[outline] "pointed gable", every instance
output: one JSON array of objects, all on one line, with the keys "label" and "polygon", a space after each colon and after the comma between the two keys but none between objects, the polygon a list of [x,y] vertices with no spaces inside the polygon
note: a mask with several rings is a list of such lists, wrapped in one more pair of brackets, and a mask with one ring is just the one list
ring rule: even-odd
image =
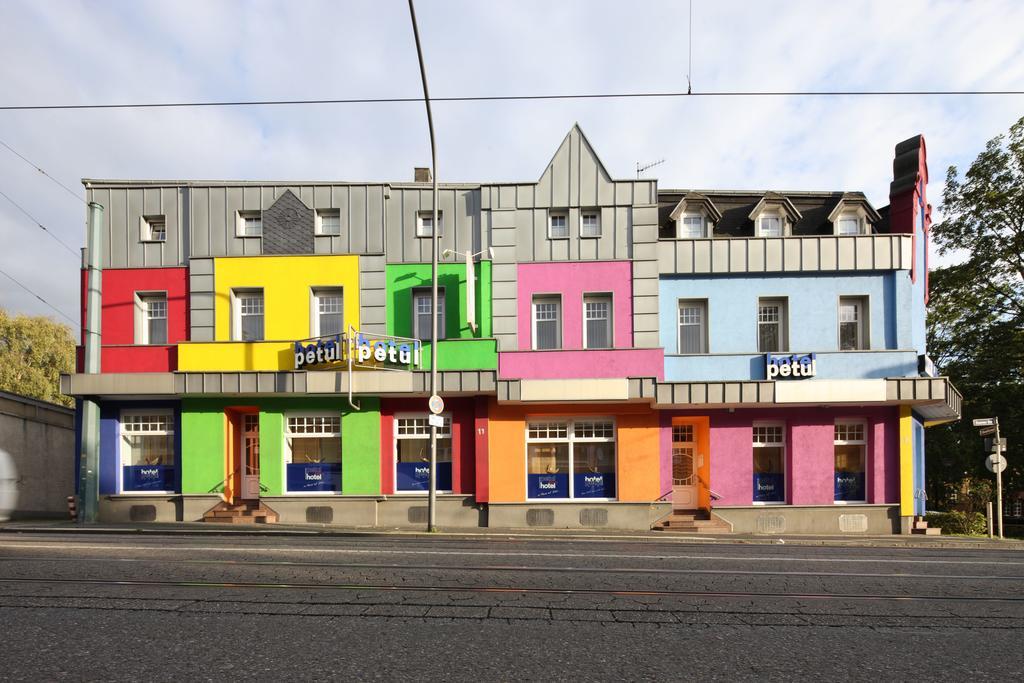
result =
[{"label": "pointed gable", "polygon": [[290,190],[286,190],[275,202],[274,204],[263,212],[263,254],[314,254],[314,241],[315,221],[314,212]]},{"label": "pointed gable", "polygon": [[552,207],[591,206],[614,204],[615,184],[577,122],[567,134],[539,179],[537,187],[538,194],[547,200],[547,204]]}]

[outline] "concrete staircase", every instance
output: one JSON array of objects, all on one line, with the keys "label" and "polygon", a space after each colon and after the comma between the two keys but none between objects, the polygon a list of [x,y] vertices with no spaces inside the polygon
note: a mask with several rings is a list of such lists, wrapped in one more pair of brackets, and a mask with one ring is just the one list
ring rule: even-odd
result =
[{"label": "concrete staircase", "polygon": [[922,535],[941,535],[941,528],[930,528],[927,521],[921,516],[916,516],[911,529],[911,534]]},{"label": "concrete staircase", "polygon": [[667,517],[658,522],[652,529],[656,531],[691,534],[728,534],[732,532],[731,525],[712,513],[705,510],[684,510],[676,509]]},{"label": "concrete staircase", "polygon": [[258,501],[247,501],[243,500],[235,503],[222,502],[204,514],[203,521],[209,523],[232,524],[263,524],[276,523],[278,519],[278,514]]}]

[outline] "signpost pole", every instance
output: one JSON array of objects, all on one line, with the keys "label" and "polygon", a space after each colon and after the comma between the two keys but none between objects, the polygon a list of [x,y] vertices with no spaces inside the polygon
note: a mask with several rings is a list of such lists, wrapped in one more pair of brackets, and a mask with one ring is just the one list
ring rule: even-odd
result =
[{"label": "signpost pole", "polygon": [[[415,13],[413,0],[409,0],[409,7],[420,70],[427,116],[431,149],[432,205],[431,241],[432,245],[431,326],[431,357],[430,386],[431,396],[437,396],[437,360],[438,292],[439,222],[437,159],[435,137],[427,78]],[[428,504],[428,532],[436,532],[436,483],[437,461],[437,424],[430,424],[430,462]]]},{"label": "signpost pole", "polygon": [[1004,538],[1002,492],[1001,474],[1002,468],[999,463],[1002,453],[1002,447],[1000,438],[998,418],[996,418],[995,427],[995,450],[997,463],[995,468],[997,493],[997,508],[996,512],[998,523],[998,531],[1000,540]]}]

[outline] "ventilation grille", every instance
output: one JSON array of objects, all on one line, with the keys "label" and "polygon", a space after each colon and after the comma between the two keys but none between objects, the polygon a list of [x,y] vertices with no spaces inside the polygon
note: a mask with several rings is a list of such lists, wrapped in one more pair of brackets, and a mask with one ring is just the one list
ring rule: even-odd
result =
[{"label": "ventilation grille", "polygon": [[410,524],[427,524],[429,517],[429,510],[427,506],[418,506],[414,507],[409,507],[407,514],[407,519]]},{"label": "ventilation grille", "polygon": [[839,528],[841,532],[848,533],[860,533],[868,531],[868,520],[866,514],[841,514],[839,517]]},{"label": "ventilation grille", "polygon": [[133,522],[152,522],[156,520],[157,516],[156,505],[132,505],[129,510],[130,520]]},{"label": "ventilation grille", "polygon": [[585,508],[580,511],[579,517],[580,525],[584,527],[603,527],[608,525],[608,510],[605,508]]},{"label": "ventilation grille", "polygon": [[775,534],[784,533],[786,529],[786,520],[784,516],[780,515],[762,515],[757,517],[756,522],[756,529],[757,533]]},{"label": "ventilation grille", "polygon": [[307,523],[313,523],[328,524],[333,522],[333,508],[328,506],[307,506],[305,515]]},{"label": "ventilation grille", "polygon": [[527,526],[534,527],[549,527],[554,525],[554,509],[527,509],[526,520]]}]

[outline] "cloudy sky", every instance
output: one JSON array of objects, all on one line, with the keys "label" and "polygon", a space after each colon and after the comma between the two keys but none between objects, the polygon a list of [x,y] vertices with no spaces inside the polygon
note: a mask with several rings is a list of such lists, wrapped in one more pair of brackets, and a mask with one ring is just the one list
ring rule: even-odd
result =
[{"label": "cloudy sky", "polygon": [[[662,187],[863,190],[877,207],[887,204],[893,145],[919,132],[926,136],[930,156],[932,204],[939,205],[945,170],[951,163],[965,168],[988,140],[1024,115],[1024,97],[751,98],[745,97],[473,103],[440,103],[434,106],[442,181],[536,180],[573,121],[580,123],[614,177],[634,177],[636,162],[666,161],[649,173]],[[131,1],[3,0],[0,4],[0,105],[420,96],[421,87],[407,5],[404,0],[251,2],[216,0]],[[851,90],[1024,90],[1024,2],[889,0],[830,2],[693,0],[692,74],[694,91]],[[411,180],[412,167],[430,163],[423,104],[398,104],[90,111],[0,111],[0,139],[80,193],[80,178]],[[571,1],[418,0],[417,9],[432,93],[437,96],[685,91],[688,54],[688,6],[685,0]],[[0,267],[73,318],[79,302],[77,260],[0,197]],[[85,206],[0,146],[0,189],[76,249],[84,240]],[[9,310],[61,317],[0,275],[0,306]]]}]

